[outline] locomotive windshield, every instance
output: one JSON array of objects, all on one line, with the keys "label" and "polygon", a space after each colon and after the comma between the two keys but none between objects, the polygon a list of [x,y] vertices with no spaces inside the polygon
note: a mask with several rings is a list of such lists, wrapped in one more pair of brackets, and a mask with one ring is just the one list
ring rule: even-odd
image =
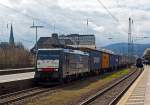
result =
[{"label": "locomotive windshield", "polygon": [[51,59],[55,60],[53,59],[59,59],[59,51],[55,51],[47,50],[39,50],[37,55],[37,59],[40,60],[44,60],[48,59],[47,60]]},{"label": "locomotive windshield", "polygon": [[37,56],[37,68],[39,68],[43,70],[47,69],[45,70],[48,71],[49,71],[53,69],[53,70],[56,69],[56,71],[58,67],[59,69],[59,61],[60,51],[58,50],[39,50]]}]

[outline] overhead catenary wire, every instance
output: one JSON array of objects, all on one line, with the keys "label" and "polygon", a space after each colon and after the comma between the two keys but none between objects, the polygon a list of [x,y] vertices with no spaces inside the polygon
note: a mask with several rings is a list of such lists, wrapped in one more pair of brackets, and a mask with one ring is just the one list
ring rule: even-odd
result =
[{"label": "overhead catenary wire", "polygon": [[[47,9],[51,10],[51,7],[45,3],[41,2],[43,1],[35,0],[36,3],[42,6],[47,8]],[[87,28],[88,24],[87,23],[87,17],[86,20],[86,32],[84,33],[84,32],[82,33],[86,34],[88,33]],[[54,24],[54,27],[53,25],[54,33],[57,29],[55,24]],[[54,19],[54,23],[55,23],[57,23],[55,21]],[[78,19],[80,19],[79,17]],[[73,21],[75,21],[74,19]],[[48,0],[46,0],[46,1],[47,1]],[[53,16],[54,16],[54,15],[53,14]],[[88,17],[88,19],[89,19],[89,18]],[[60,30],[60,29],[59,28],[59,30]],[[84,30],[85,32],[85,29]],[[64,31],[64,30],[63,29],[63,31]],[[70,31],[70,33],[71,33],[71,32]]]},{"label": "overhead catenary wire", "polygon": [[[10,10],[22,15],[31,19],[34,20],[35,18],[27,14],[25,14],[13,8],[0,3],[0,6],[3,7],[10,9]],[[37,20],[38,20],[38,19],[37,18]]]},{"label": "overhead catenary wire", "polygon": [[[40,19],[36,18],[33,17],[27,14],[20,12],[20,11],[6,5],[0,3],[0,6],[8,9],[19,14],[23,16],[31,19],[32,20],[36,20],[40,21]],[[7,24],[7,30],[8,28],[8,22]]]},{"label": "overhead catenary wire", "polygon": [[8,6],[1,3],[0,2],[0,6],[3,7],[7,8],[8,9],[21,15],[28,18],[29,19],[33,21],[33,20],[37,20],[36,21],[47,25],[51,27],[54,27],[52,25],[47,23],[47,22],[40,19],[41,18],[34,17],[32,16],[19,11],[19,10],[16,9]]},{"label": "overhead catenary wire", "polygon": [[[110,10],[103,4],[101,0],[97,0],[100,5],[105,9],[115,22],[119,23],[120,25],[121,23],[117,17],[110,12],[112,11],[108,11]],[[124,33],[125,32],[127,31],[123,29]]]},{"label": "overhead catenary wire", "polygon": [[[116,23],[121,24],[120,20],[114,15],[110,12],[108,8],[103,4],[101,0],[97,0],[98,2],[108,13]],[[126,33],[127,33],[127,30],[123,29],[121,30]]]},{"label": "overhead catenary wire", "polygon": [[[56,25],[57,21],[56,23],[56,20],[54,20],[53,25],[51,25],[52,28],[54,33],[59,32],[57,33],[62,33],[65,32],[62,28],[58,28]],[[50,8],[51,7],[47,5],[41,1],[37,0],[33,1],[35,2],[39,5],[45,7],[50,10],[53,10]],[[53,16],[54,16],[54,15],[53,14]],[[62,32],[60,32],[60,31],[61,31]]]},{"label": "overhead catenary wire", "polygon": [[[24,42],[31,43],[35,43],[33,41],[29,40],[23,38],[18,35],[16,36],[17,38],[18,39]],[[1,35],[0,36],[0,37],[6,40],[8,40],[9,36]],[[7,24],[7,29],[9,29],[9,24]],[[1,42],[3,41],[1,40],[0,40]],[[8,33],[7,32],[7,34],[8,34]]]},{"label": "overhead catenary wire", "polygon": [[109,10],[101,1],[102,0],[96,0],[100,3],[98,4],[102,4],[101,5],[108,13],[116,22],[121,23],[119,21]]},{"label": "overhead catenary wire", "polygon": [[[35,20],[44,24],[45,22],[48,26],[52,27],[53,26],[49,24],[49,25],[44,21],[39,18],[35,17],[32,16],[19,11],[19,10],[16,9],[8,6],[0,3],[0,6],[8,9],[12,11],[25,17],[31,20]],[[18,38],[21,40],[25,42],[31,43],[35,43],[32,41],[21,38]],[[8,25],[7,23],[7,27],[8,29]]]},{"label": "overhead catenary wire", "polygon": [[[118,19],[114,16],[113,15],[107,8],[100,0],[97,1],[103,6],[103,8],[107,9],[106,10],[113,19],[118,23],[120,23]],[[49,8],[47,9],[51,9],[49,6],[44,3],[40,1],[36,0],[35,3],[36,1],[39,5]],[[88,20],[86,22],[86,26],[88,27],[89,19],[85,19]],[[88,33],[88,28],[87,28],[86,29],[86,33]]]}]

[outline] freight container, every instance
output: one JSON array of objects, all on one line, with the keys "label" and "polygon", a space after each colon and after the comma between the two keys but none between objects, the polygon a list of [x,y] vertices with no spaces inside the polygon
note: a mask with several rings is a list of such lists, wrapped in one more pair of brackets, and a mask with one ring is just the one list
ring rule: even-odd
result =
[{"label": "freight container", "polygon": [[104,52],[103,54],[102,52],[102,59],[101,68],[104,69],[108,69],[109,67],[109,54]]},{"label": "freight container", "polygon": [[101,68],[101,52],[96,50],[91,50],[90,52],[89,50],[90,58],[90,69],[92,72],[99,71]]},{"label": "freight container", "polygon": [[109,57],[109,67],[112,68],[119,66],[119,56],[112,54],[110,54]]},{"label": "freight container", "polygon": [[115,61],[115,55],[111,54],[109,56],[109,67],[112,68],[114,67],[116,62]]}]

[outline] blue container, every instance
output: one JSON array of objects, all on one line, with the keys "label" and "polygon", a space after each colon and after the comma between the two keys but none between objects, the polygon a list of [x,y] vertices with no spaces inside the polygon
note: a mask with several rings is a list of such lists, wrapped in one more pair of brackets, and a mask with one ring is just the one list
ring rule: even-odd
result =
[{"label": "blue container", "polygon": [[109,67],[111,68],[115,66],[115,56],[111,54],[110,53],[109,60]]},{"label": "blue container", "polygon": [[115,55],[115,58],[116,66],[119,66],[119,56],[117,55]]},{"label": "blue container", "polygon": [[96,50],[90,50],[89,52],[90,56],[89,65],[90,65],[90,69],[92,72],[99,71],[101,68],[101,52]]},{"label": "blue container", "polygon": [[123,65],[123,62],[124,56],[119,56],[119,66]]},{"label": "blue container", "polygon": [[109,64],[110,68],[115,67],[119,65],[119,56],[111,54],[110,53],[110,57]]}]

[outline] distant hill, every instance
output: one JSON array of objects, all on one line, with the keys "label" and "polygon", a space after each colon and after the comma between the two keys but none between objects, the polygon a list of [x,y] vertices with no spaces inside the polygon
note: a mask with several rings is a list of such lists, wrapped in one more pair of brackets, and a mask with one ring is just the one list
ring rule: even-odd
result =
[{"label": "distant hill", "polygon": [[[115,43],[117,44],[112,44],[104,47],[104,48],[114,51],[115,53],[119,53],[126,54],[128,53],[128,43]],[[146,48],[150,48],[150,44],[134,44],[134,54],[135,54],[141,57],[142,55],[143,57],[143,54]]]}]

